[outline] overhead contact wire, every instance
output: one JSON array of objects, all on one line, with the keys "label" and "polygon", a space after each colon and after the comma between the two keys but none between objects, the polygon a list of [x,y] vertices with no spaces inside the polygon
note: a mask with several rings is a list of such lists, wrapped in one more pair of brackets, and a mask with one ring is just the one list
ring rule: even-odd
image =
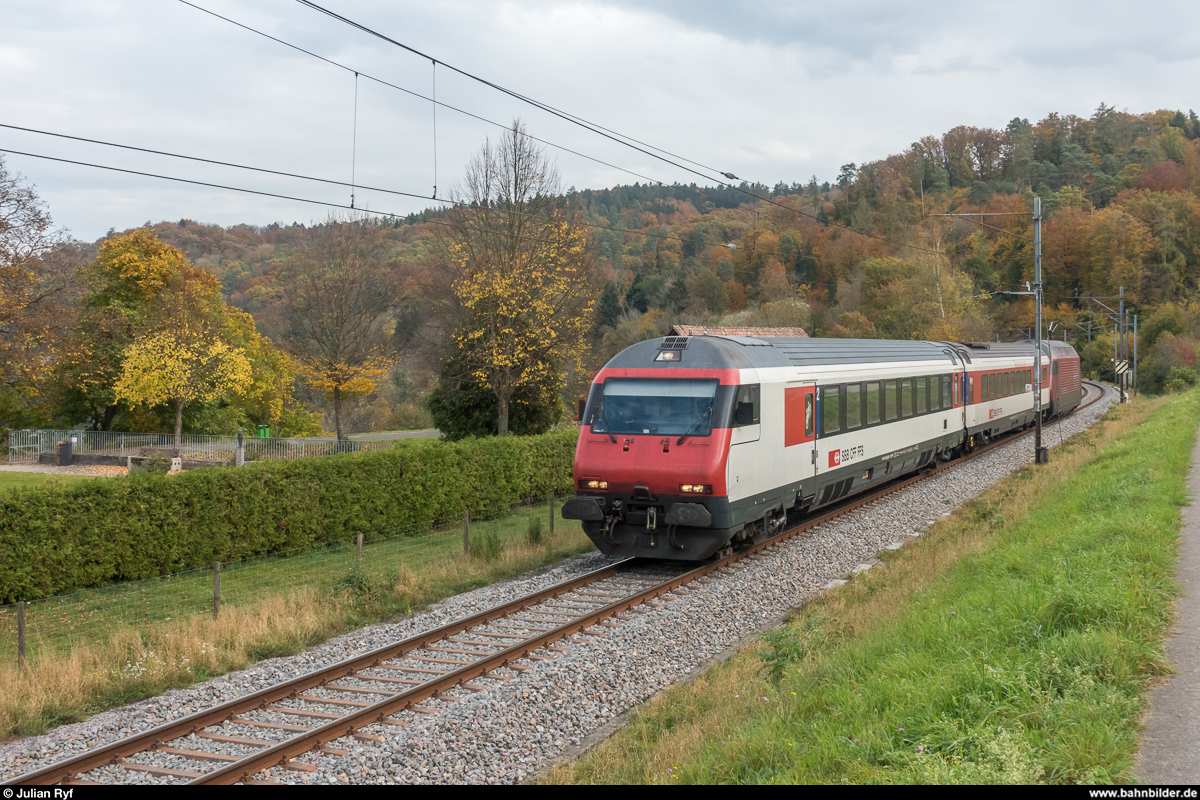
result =
[{"label": "overhead contact wire", "polygon": [[[720,180],[627,141],[630,137],[613,134],[564,112],[447,63],[441,60],[442,65],[461,75],[542,110],[606,138],[707,180],[711,180],[760,201],[769,203],[801,216],[810,218],[828,227],[839,229],[897,247],[933,254],[941,256],[940,252],[934,249],[898,242],[825,220],[769,198],[757,195],[737,185]],[[434,57],[308,0],[296,0],[301,4],[418,56],[433,61]],[[705,166],[704,169],[715,172],[729,179],[737,179],[734,175]]]},{"label": "overhead contact wire", "polygon": [[[401,92],[496,127],[507,130],[511,127],[489,119],[406,88],[363,72],[276,37],[200,6],[186,0],[178,0],[183,4],[292,49],[349,72],[358,72],[362,77]],[[656,184],[662,185],[662,181],[541,138],[523,132],[519,134],[533,141]]]}]

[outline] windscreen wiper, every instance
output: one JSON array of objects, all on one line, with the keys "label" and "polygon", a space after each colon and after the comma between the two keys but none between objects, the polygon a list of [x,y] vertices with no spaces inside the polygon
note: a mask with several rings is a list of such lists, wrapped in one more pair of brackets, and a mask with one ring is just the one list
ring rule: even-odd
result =
[{"label": "windscreen wiper", "polygon": [[605,430],[612,443],[616,443],[617,439],[611,430],[611,426],[607,421],[603,404],[602,403],[599,412],[599,417],[604,426]]},{"label": "windscreen wiper", "polygon": [[679,437],[676,443],[678,445],[682,444],[688,436],[693,434],[701,423],[706,421],[711,418],[713,411],[713,407],[710,405],[706,413],[695,421],[689,430]]}]

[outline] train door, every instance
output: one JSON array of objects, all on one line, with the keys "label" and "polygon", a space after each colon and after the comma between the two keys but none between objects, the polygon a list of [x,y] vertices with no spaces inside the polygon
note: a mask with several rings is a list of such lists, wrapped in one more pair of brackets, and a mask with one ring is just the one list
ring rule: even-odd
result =
[{"label": "train door", "polygon": [[815,458],[816,402],[815,381],[789,381],[785,388],[785,414],[784,447],[786,467],[789,480],[806,479],[815,475]]}]

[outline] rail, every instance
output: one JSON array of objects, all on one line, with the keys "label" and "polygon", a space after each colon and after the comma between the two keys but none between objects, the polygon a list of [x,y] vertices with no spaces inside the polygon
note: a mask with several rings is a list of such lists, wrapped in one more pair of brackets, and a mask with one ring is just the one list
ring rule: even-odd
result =
[{"label": "rail", "polygon": [[[546,649],[570,636],[722,570],[872,502],[1032,433],[1032,429],[1006,436],[953,461],[901,479],[802,522],[752,547],[663,579],[638,578],[642,569],[664,569],[660,563],[631,559],[582,576],[237,699],[11,779],[5,785],[84,783],[77,776],[108,765],[188,779],[195,784],[269,783],[253,777],[271,768],[314,769],[294,759],[313,750],[339,754],[328,745],[345,736],[380,739],[360,730],[375,723],[405,725],[391,716],[404,711],[429,711],[418,705],[453,689],[479,690],[470,683],[500,669],[521,670],[520,660],[552,657]],[[205,774],[125,762],[126,757],[152,748],[225,764]],[[191,735],[263,748],[240,758],[163,746],[169,742]],[[204,729],[229,722],[291,731],[297,734],[279,743],[205,733]],[[313,728],[250,720],[240,716],[259,710],[325,721]],[[314,711],[304,707],[275,705],[285,700],[304,704],[352,708],[348,713]],[[361,697],[383,696],[375,701],[350,700],[304,694],[316,689]],[[635,592],[621,594],[620,581],[651,584]],[[1098,383],[1099,393],[1073,411],[1072,415],[1098,401],[1105,393]],[[332,683],[348,678],[377,688]],[[460,657],[476,654],[482,657],[467,662]],[[415,661],[426,666],[414,666],[398,662]],[[506,620],[512,627],[496,626]],[[376,675],[380,669],[392,676]]]}]

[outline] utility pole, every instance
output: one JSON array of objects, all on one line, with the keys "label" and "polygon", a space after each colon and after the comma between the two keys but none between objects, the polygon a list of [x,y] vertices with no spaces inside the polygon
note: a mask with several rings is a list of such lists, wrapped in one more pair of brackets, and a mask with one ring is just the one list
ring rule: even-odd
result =
[{"label": "utility pole", "polygon": [[1034,396],[1035,418],[1035,463],[1041,464],[1048,463],[1048,451],[1042,444],[1042,350],[1041,344],[1043,291],[1041,269],[1041,200],[1036,196],[1033,201],[1035,275],[1034,287],[1035,321],[1036,336],[1035,341],[1035,379]]},{"label": "utility pole", "polygon": [[[1041,199],[1034,197],[1032,217],[1034,224],[1035,280],[1032,292],[1007,291],[994,293],[1016,295],[1033,295],[1035,306],[1035,361],[1034,370],[1035,438],[1035,463],[1041,464],[1048,463],[1048,449],[1042,446],[1042,404],[1041,399],[1042,377],[1042,319],[1043,289],[1041,273]],[[983,217],[1000,216],[1025,216],[1025,212],[981,212],[974,214],[935,214],[930,217],[960,217],[987,227],[993,227],[983,222]],[[1027,237],[1001,228],[992,228],[1027,242],[1031,241]],[[975,221],[972,217],[980,218]]]},{"label": "utility pole", "polygon": [[[1116,343],[1118,354],[1115,363],[1127,359],[1126,346],[1126,321],[1122,286],[1119,291],[1118,330],[1116,338]],[[1123,374],[1118,376],[1118,379],[1121,390],[1121,402],[1124,403],[1126,399],[1125,389],[1127,382],[1127,378]]]},{"label": "utility pole", "polygon": [[1138,358],[1137,354],[1138,334],[1138,315],[1134,314],[1133,354],[1132,371],[1134,396],[1136,399],[1137,393],[1137,368]]},{"label": "utility pole", "polygon": [[1092,349],[1092,321],[1088,320],[1088,353],[1089,377],[1094,378],[1094,369]]}]

